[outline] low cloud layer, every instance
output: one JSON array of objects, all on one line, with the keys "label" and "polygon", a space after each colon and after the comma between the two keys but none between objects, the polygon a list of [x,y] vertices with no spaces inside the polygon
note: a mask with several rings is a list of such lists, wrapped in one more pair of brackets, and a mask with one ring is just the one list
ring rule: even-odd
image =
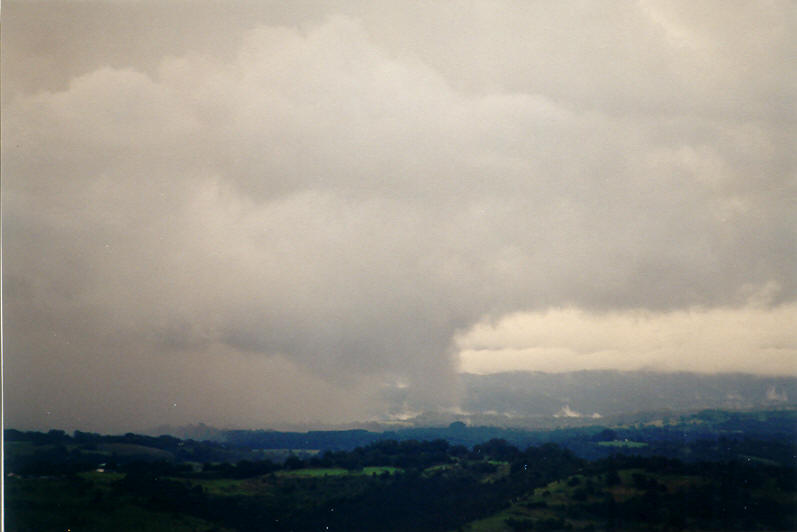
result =
[{"label": "low cloud layer", "polygon": [[792,304],[771,308],[756,307],[695,309],[664,312],[634,311],[593,313],[572,309],[556,309],[543,312],[514,314],[503,318],[496,323],[480,323],[457,340],[461,355],[461,371],[483,374],[520,370],[553,372],[613,369],[625,370],[686,371],[703,373],[736,372],[763,375],[782,375],[797,376],[797,334],[790,325],[797,322],[797,305]]},{"label": "low cloud layer", "polygon": [[[383,13],[355,2],[286,10],[243,4],[226,15],[223,28],[206,23],[218,8],[204,3],[186,17],[173,5],[138,4],[54,5],[58,18],[36,6],[10,3],[4,27],[3,164],[4,297],[7,418],[12,425],[111,428],[200,421],[261,426],[278,422],[345,421],[458,404],[459,347],[453,340],[479,321],[524,311],[541,323],[582,328],[575,338],[600,333],[602,322],[588,313],[646,311],[688,331],[720,311],[747,315],[752,294],[762,294],[755,322],[779,327],[797,295],[795,230],[794,79],[784,74],[793,42],[794,6],[785,2],[728,10],[721,4],[647,4],[567,8],[508,3],[392,7]],[[716,353],[703,370],[732,371],[756,366]],[[645,345],[626,345],[633,366],[647,364]],[[782,355],[758,350],[763,366],[784,370]],[[692,369],[686,356],[668,358],[663,368]],[[29,36],[39,18],[52,31],[38,41]],[[624,368],[628,362],[608,356],[602,364]],[[25,65],[48,65],[49,71],[33,74]],[[119,48],[131,32],[143,41]],[[563,306],[577,314],[547,312]]]}]

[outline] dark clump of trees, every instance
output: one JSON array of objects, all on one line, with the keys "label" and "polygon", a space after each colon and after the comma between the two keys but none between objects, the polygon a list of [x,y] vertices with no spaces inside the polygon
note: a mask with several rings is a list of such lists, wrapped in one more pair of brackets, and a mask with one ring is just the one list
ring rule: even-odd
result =
[{"label": "dark clump of trees", "polygon": [[560,518],[528,519],[529,518],[508,518],[504,520],[505,524],[515,531],[556,531],[573,530],[572,524],[567,523],[564,519]]},{"label": "dark clump of trees", "polygon": [[449,463],[454,460],[454,454],[460,454],[464,448],[450,446],[446,440],[437,439],[429,441],[408,440],[404,441],[388,440],[379,441],[363,447],[357,447],[350,451],[329,451],[319,458],[312,458],[308,461],[309,465],[317,467],[341,467],[351,470],[357,470],[370,466],[388,466],[406,469],[424,469],[433,465]]}]

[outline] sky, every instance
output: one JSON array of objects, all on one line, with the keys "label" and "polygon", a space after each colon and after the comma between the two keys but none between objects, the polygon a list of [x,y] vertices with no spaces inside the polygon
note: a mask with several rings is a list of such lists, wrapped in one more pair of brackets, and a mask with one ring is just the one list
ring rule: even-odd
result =
[{"label": "sky", "polygon": [[200,422],[226,427],[273,427],[369,421],[412,411],[457,409],[462,392],[461,374],[521,370],[557,372],[590,369],[727,372],[797,376],[797,74],[797,4],[788,1],[288,2],[198,2],[5,1],[2,7],[2,212],[5,421],[11,427],[123,431]]}]

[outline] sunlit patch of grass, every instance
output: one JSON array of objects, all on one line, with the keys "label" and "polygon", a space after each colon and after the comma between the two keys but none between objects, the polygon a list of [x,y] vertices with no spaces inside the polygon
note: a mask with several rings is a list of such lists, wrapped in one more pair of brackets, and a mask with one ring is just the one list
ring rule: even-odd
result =
[{"label": "sunlit patch of grass", "polygon": [[349,470],[342,468],[306,468],[302,469],[299,469],[287,471],[281,471],[276,474],[281,477],[298,478],[310,478],[330,476],[341,476],[351,474]]},{"label": "sunlit patch of grass", "polygon": [[495,472],[487,474],[482,480],[483,483],[493,483],[502,478],[506,477],[510,474],[511,468],[510,463],[503,461],[488,461],[492,464],[498,466]]},{"label": "sunlit patch of grass", "polygon": [[429,473],[448,470],[452,469],[455,465],[456,464],[439,464],[437,465],[431,466],[425,469],[424,472]]},{"label": "sunlit patch of grass", "polygon": [[511,532],[512,529],[505,523],[506,519],[514,516],[510,509],[507,509],[486,518],[470,522],[463,527],[464,532]]},{"label": "sunlit patch of grass", "polygon": [[403,469],[391,466],[369,466],[362,469],[362,474],[367,475],[380,475],[384,473],[395,474],[403,471]]}]

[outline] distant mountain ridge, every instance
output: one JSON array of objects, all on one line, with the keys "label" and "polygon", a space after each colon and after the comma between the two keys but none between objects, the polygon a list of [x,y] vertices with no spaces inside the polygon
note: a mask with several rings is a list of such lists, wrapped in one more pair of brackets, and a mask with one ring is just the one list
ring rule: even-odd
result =
[{"label": "distant mountain ridge", "polygon": [[[469,447],[496,439],[505,441],[519,448],[550,443],[562,445],[580,456],[591,459],[605,457],[628,448],[636,454],[659,455],[689,460],[721,460],[739,454],[744,446],[750,455],[772,459],[784,464],[792,463],[797,451],[797,408],[784,407],[770,410],[732,411],[709,409],[692,414],[673,416],[665,423],[657,422],[607,426],[601,423],[585,424],[581,426],[559,426],[555,428],[529,428],[469,425],[460,421],[445,426],[407,427],[376,431],[360,429],[296,431],[280,431],[256,429],[220,430],[216,442],[210,445],[214,453],[238,453],[237,460],[247,458],[252,452],[256,458],[263,452],[271,459],[283,460],[293,453],[303,453],[309,456],[326,451],[350,450],[382,441],[423,441],[446,440],[449,444]],[[133,441],[157,446],[174,445],[174,437],[144,437],[128,434],[112,437],[110,441]],[[716,445],[723,438],[737,443],[735,452]],[[18,439],[24,435],[17,430],[5,433]],[[99,435],[79,434],[82,439]]]}]

